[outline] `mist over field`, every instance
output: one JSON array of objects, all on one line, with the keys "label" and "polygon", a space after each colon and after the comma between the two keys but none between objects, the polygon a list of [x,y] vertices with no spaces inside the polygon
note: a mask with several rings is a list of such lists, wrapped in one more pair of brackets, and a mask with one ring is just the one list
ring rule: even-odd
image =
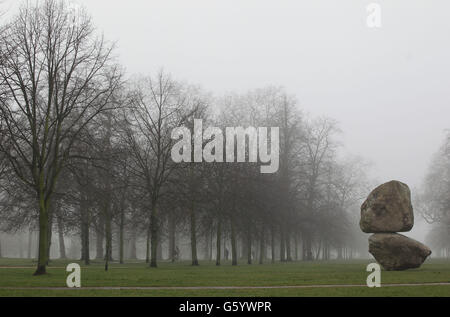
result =
[{"label": "mist over field", "polygon": [[[226,1],[218,0],[126,1],[69,1],[66,6],[49,0],[29,3],[7,0],[0,2],[0,168],[0,257],[38,259],[37,274],[44,272],[49,259],[63,258],[117,262],[144,260],[154,268],[161,262],[187,260],[198,266],[198,260],[256,263],[304,261],[368,259],[368,236],[359,229],[360,206],[373,188],[394,179],[407,184],[411,190],[415,224],[405,235],[429,244],[435,258],[449,257],[450,191],[450,85],[449,1],[380,1],[382,27],[369,29],[366,22],[368,1],[276,1],[270,0]],[[279,127],[279,169],[273,174],[260,174],[261,161],[240,163],[174,162],[170,152],[176,141],[171,135],[174,128],[184,127],[194,135],[194,119],[203,119],[203,127]],[[55,27],[48,34],[44,22]],[[36,17],[26,12],[41,12]]]}]

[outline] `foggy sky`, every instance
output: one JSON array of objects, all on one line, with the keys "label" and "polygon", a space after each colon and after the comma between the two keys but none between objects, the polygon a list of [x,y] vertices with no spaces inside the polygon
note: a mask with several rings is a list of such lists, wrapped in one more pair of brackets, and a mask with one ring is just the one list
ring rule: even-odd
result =
[{"label": "foggy sky", "polygon": [[[398,0],[394,1],[330,0],[298,1],[276,0],[160,0],[156,1],[140,0],[117,1],[105,0],[79,0],[74,2],[84,5],[93,17],[94,23],[108,39],[116,41],[120,60],[130,74],[148,74],[163,68],[176,78],[200,85],[218,95],[230,91],[241,92],[270,85],[284,86],[288,92],[297,96],[302,110],[313,115],[328,115],[338,121],[343,132],[340,138],[347,152],[362,156],[373,163],[372,174],[380,183],[393,179],[405,182],[412,188],[419,186],[432,156],[442,142],[445,129],[450,128],[450,40],[450,1]],[[369,29],[366,25],[366,5],[372,2],[380,3],[382,10],[382,29]]]}]

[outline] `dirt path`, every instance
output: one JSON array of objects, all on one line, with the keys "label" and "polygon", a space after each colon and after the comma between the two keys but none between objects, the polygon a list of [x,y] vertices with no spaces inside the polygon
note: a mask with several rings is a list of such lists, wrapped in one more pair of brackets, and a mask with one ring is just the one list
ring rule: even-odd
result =
[{"label": "dirt path", "polygon": [[[32,266],[0,266],[0,269],[36,269],[36,267],[35,266],[31,267]],[[47,266],[48,269],[66,269],[66,267],[58,266]],[[124,267],[120,266],[122,267],[110,267],[110,269],[129,269],[134,267]],[[102,269],[104,268],[100,266],[98,268]]]},{"label": "dirt path", "polygon": [[[78,288],[56,287],[0,287],[0,290],[192,290],[217,289],[215,290],[240,289],[292,289],[315,288],[334,288],[357,287],[367,287],[367,285],[361,284],[348,284],[326,285],[322,285],[296,285],[274,286],[190,286],[182,287],[184,286],[164,287],[129,286],[117,287],[84,287]],[[437,283],[393,284],[382,284],[381,287],[402,287],[425,286],[450,286],[450,282],[443,282],[441,283]]]}]

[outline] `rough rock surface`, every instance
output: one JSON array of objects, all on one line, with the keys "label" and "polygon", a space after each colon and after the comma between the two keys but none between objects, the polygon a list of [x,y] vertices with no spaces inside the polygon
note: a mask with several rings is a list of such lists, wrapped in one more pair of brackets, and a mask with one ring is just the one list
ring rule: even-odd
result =
[{"label": "rough rock surface", "polygon": [[419,267],[431,253],[431,251],[428,247],[417,241],[400,234],[394,233],[377,233],[369,236],[369,252],[374,256],[378,263],[382,265],[385,270],[402,270]]},{"label": "rough rock surface", "polygon": [[394,180],[381,185],[375,188],[369,195],[361,207],[361,214],[360,227],[363,232],[370,233],[395,232],[404,232],[409,231],[413,227],[414,221],[413,209],[411,202],[411,195],[409,187],[405,184]]}]

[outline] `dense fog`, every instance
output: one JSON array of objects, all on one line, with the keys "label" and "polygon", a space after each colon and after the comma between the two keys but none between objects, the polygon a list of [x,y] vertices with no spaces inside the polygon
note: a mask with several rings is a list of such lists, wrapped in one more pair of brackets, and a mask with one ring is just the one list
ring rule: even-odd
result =
[{"label": "dense fog", "polygon": [[[74,1],[0,2],[0,252],[0,257],[39,258],[38,270],[44,270],[49,258],[119,261],[145,260],[153,267],[160,261],[191,261],[194,266],[201,260],[237,264],[239,260],[249,264],[276,261],[314,261],[371,257],[367,250],[367,236],[359,228],[360,206],[371,190],[380,184],[395,179],[410,185],[415,217],[415,228],[405,235],[426,241],[433,250],[432,257],[450,257],[450,153],[448,76],[450,69],[448,1],[431,6],[424,1],[382,2],[382,27],[374,29],[366,25],[368,1],[249,1],[241,2],[209,1],[102,1]],[[253,140],[267,139],[267,144],[258,143],[258,160],[251,161],[251,129],[260,132],[262,127],[268,129]],[[226,128],[244,127],[244,161],[239,161],[239,136],[227,135]],[[174,161],[174,147],[182,143],[186,160]],[[276,170],[264,174],[262,167],[276,160]],[[209,149],[215,162],[205,160],[205,149]],[[209,127],[216,127],[215,133],[206,136]],[[178,127],[186,134],[173,135]],[[203,128],[195,129],[197,120],[201,121]],[[270,160],[262,161],[263,154],[271,155]],[[230,140],[232,151],[225,147]]]}]

